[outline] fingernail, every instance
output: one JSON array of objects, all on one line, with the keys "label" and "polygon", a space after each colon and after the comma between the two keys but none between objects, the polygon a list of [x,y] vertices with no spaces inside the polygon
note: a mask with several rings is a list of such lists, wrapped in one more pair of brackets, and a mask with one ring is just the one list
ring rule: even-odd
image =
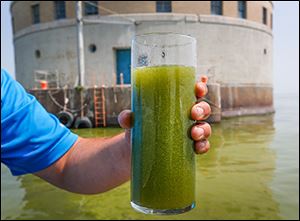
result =
[{"label": "fingernail", "polygon": [[199,140],[203,138],[204,136],[204,129],[201,127],[197,126],[196,129],[196,131],[198,135],[197,137],[199,138],[196,140]]},{"label": "fingernail", "polygon": [[202,84],[200,84],[200,87],[202,91],[205,91],[206,89],[204,85]]},{"label": "fingernail", "polygon": [[200,148],[204,148],[206,144],[206,142],[204,141],[199,143]]},{"label": "fingernail", "polygon": [[202,76],[201,78],[201,82],[206,83],[207,83],[208,77],[206,76]]},{"label": "fingernail", "polygon": [[203,108],[202,108],[199,106],[196,107],[197,119],[204,117],[202,116],[204,116],[204,112]]}]

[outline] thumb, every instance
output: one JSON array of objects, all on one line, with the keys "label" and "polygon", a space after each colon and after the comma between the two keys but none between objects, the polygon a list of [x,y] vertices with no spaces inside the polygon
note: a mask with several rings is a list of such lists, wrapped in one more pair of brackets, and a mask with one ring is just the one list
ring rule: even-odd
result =
[{"label": "thumb", "polygon": [[122,128],[127,129],[131,128],[132,124],[132,112],[129,110],[124,110],[119,114],[118,119],[119,124]]}]

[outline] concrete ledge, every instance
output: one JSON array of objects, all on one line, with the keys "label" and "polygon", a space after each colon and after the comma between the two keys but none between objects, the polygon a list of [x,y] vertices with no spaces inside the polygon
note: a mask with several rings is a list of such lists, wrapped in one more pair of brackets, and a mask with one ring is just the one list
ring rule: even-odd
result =
[{"label": "concrete ledge", "polygon": [[221,85],[221,104],[222,110],[241,110],[248,109],[248,107],[272,107],[273,105],[273,88],[271,87],[266,87],[253,84],[254,85],[235,86]]},{"label": "concrete ledge", "polygon": [[239,116],[256,115],[260,115],[274,113],[275,111],[274,107],[272,106],[269,106],[265,107],[252,107],[242,108],[228,109],[222,111],[222,118],[236,117]]},{"label": "concrete ledge", "polygon": [[14,34],[14,41],[21,37],[22,37],[29,34],[41,31],[52,29],[61,28],[69,26],[75,26],[76,24],[76,23],[75,19],[62,19],[60,20],[56,20],[51,22],[36,24],[23,29],[19,31]]},{"label": "concrete ledge", "polygon": [[[73,19],[62,19],[49,22],[45,23],[41,23],[29,26],[19,31],[14,34],[14,40],[16,40],[21,37],[26,35],[29,34],[41,31],[53,29],[62,28],[70,26],[72,26],[76,27],[76,20],[72,18]],[[124,16],[88,16],[83,18],[84,25],[89,24],[101,24],[130,25],[134,25],[134,21],[132,21],[128,16],[128,19],[121,18]]]},{"label": "concrete ledge", "polygon": [[215,24],[228,25],[237,26],[246,28],[250,28],[255,30],[262,31],[272,36],[272,31],[268,26],[261,24],[257,22],[252,21],[245,19],[230,17],[214,15],[199,15],[199,22],[202,23],[208,23]]},{"label": "concrete ledge", "polygon": [[[236,26],[253,29],[258,31],[262,31],[272,36],[272,30],[268,26],[261,24],[257,22],[251,21],[244,19],[222,16],[210,15],[184,14],[180,13],[141,13],[139,14],[124,14],[101,16],[90,16],[84,17],[84,21],[88,23],[119,24],[134,25],[138,25],[143,22],[178,22],[195,23],[199,22],[200,23],[215,24]],[[25,35],[36,32],[50,29],[67,27],[68,26],[75,26],[76,24],[75,19],[62,19],[46,23],[42,23],[30,26],[19,31],[14,34],[14,40],[15,40]]]},{"label": "concrete ledge", "polygon": [[138,13],[136,14],[123,14],[109,15],[105,16],[111,18],[117,18],[115,17],[121,18],[119,17],[134,19],[137,23],[141,22],[150,21],[168,21],[173,22],[184,21],[186,16],[190,16],[194,15],[195,17],[195,14],[191,14],[173,13]]},{"label": "concrete ledge", "polygon": [[[211,117],[206,120],[211,123],[215,123],[220,122],[222,118],[250,115],[259,115],[273,113],[275,112],[273,105],[237,107],[221,109],[220,92],[220,85],[216,84],[208,84],[209,92],[204,100],[208,102],[211,105],[212,111]],[[129,85],[121,87],[120,86],[112,87],[104,87],[106,121],[108,126],[118,126],[118,122],[117,119],[118,115],[122,110],[131,108],[131,89]],[[45,108],[50,113],[56,114],[63,109],[64,103],[64,89],[49,89],[45,90],[37,89],[32,89],[27,91],[34,95]],[[83,92],[83,106],[84,104],[83,115],[89,117],[93,123],[94,121],[94,101],[93,97],[94,93],[94,88],[86,88]],[[75,117],[79,116],[82,105],[80,102],[80,91],[73,89],[67,89],[65,92],[70,101],[66,106],[67,109],[72,109]]]},{"label": "concrete ledge", "polygon": [[198,22],[198,20],[199,20],[197,15],[187,15],[185,16],[185,20],[188,24],[188,22],[195,23],[193,22]]}]

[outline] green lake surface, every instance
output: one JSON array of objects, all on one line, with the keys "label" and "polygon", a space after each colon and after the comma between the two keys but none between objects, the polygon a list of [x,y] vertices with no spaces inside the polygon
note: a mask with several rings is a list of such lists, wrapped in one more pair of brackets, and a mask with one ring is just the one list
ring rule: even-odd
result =
[{"label": "green lake surface", "polygon": [[[144,215],[133,210],[130,205],[130,183],[128,182],[115,189],[105,193],[96,195],[81,195],[72,193],[59,189],[32,175],[26,175],[18,177],[13,177],[5,166],[1,163],[1,219],[173,219],[299,219],[299,95],[275,95],[275,105],[276,113],[270,115],[241,117],[222,120],[222,123],[212,125],[213,134],[210,138],[211,148],[207,154],[196,156],[196,208],[184,214],[168,216]],[[74,130],[74,132],[84,137],[107,137],[120,133],[123,129],[115,128],[107,128],[105,129],[88,129]]]}]

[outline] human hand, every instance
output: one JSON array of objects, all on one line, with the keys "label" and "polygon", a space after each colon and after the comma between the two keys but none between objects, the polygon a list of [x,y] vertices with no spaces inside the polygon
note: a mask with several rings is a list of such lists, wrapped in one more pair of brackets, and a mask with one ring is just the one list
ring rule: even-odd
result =
[{"label": "human hand", "polygon": [[[208,103],[204,101],[200,101],[195,103],[191,109],[191,118],[197,122],[192,126],[190,133],[191,137],[194,141],[194,150],[196,154],[202,154],[207,152],[210,148],[210,144],[208,138],[211,134],[211,128],[209,124],[205,122],[200,122],[208,118],[211,112],[211,109]],[[125,137],[128,143],[130,142],[130,136],[131,120],[132,112],[129,110],[124,110],[119,114],[118,119],[119,123],[122,128],[126,129],[125,133]],[[205,76],[201,77],[201,82],[197,82],[195,85],[195,95],[198,100],[205,96],[208,90],[206,84],[208,78]]]}]

